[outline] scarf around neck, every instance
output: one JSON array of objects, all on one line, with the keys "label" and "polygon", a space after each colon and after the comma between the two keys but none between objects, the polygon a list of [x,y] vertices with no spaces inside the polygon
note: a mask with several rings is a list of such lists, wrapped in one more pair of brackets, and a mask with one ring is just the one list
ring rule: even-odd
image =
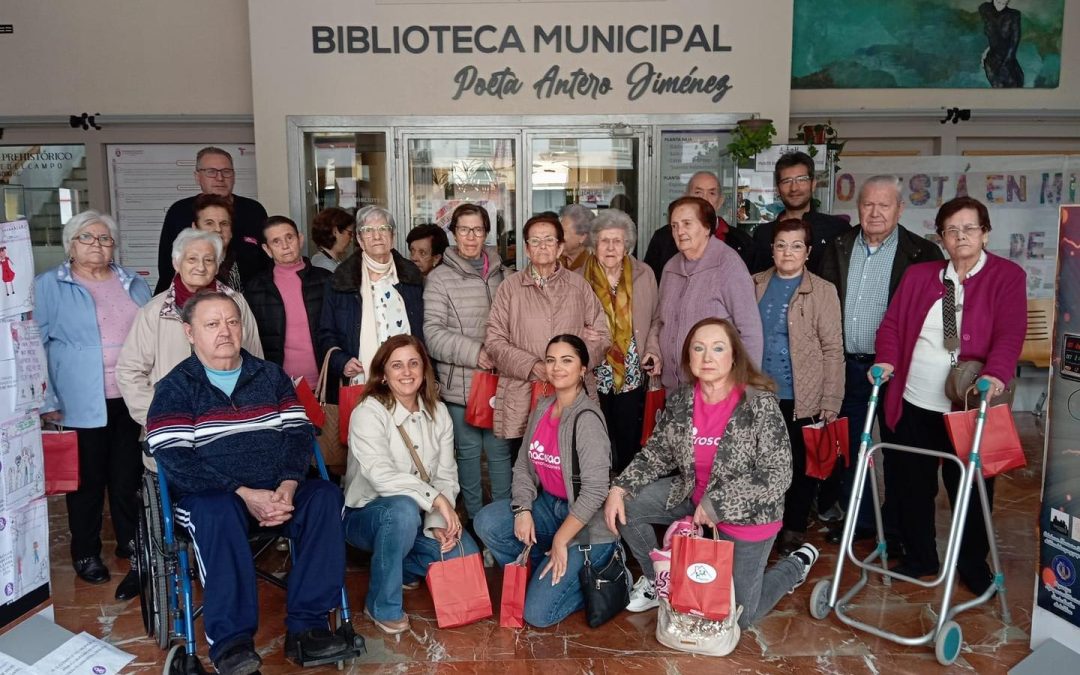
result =
[{"label": "scarf around neck", "polygon": [[[360,289],[361,313],[359,348],[358,358],[363,366],[365,377],[369,371],[372,359],[379,346],[390,336],[398,334],[411,332],[403,299],[394,287],[399,282],[393,256],[385,263],[379,263],[361,251],[362,280]],[[372,281],[372,274],[383,275],[376,281]]]},{"label": "scarf around neck", "polygon": [[592,288],[603,307],[612,336],[612,347],[607,351],[606,361],[611,368],[615,394],[620,392],[624,382],[626,367],[625,362],[633,335],[632,300],[632,276],[629,256],[624,256],[619,281],[616,287],[612,289],[606,273],[596,256],[591,254],[585,264],[585,278]]}]

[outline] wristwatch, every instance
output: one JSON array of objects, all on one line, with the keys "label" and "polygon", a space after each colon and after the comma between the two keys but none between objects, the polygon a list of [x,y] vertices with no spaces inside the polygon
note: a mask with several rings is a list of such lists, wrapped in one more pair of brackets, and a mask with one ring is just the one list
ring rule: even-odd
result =
[{"label": "wristwatch", "polygon": [[515,517],[522,513],[531,513],[531,506],[512,506],[512,511]]}]

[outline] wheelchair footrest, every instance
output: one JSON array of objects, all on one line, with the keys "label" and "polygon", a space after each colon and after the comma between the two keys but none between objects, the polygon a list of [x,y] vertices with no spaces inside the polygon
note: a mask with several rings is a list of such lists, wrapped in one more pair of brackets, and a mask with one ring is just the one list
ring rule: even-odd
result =
[{"label": "wheelchair footrest", "polygon": [[302,646],[298,646],[297,664],[303,667],[313,667],[326,664],[349,661],[354,658],[361,656],[367,653],[365,640],[362,636],[356,633],[351,624],[346,624],[336,629],[336,634],[344,639],[349,646],[337,654],[319,658],[310,658],[305,656]]}]

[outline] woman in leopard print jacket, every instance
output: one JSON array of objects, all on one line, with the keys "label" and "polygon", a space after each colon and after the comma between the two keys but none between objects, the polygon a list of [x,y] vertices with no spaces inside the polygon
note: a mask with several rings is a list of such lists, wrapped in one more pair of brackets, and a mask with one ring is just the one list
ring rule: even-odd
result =
[{"label": "woman in leopard print jacket", "polygon": [[[647,445],[613,483],[604,511],[608,527],[620,534],[645,572],[634,588],[629,609],[640,612],[657,605],[650,551],[658,546],[653,525],[664,525],[692,515],[695,523],[715,528],[720,538],[735,542],[733,570],[736,603],[744,607],[739,623],[744,629],[769,612],[785,594],[804,582],[818,552],[807,544],[766,571],[765,567],[783,515],[784,496],[792,477],[789,437],[770,380],[756,369],[731,322],[711,317],[695,324],[683,345],[681,363],[691,382],[671,396]],[[673,477],[659,478],[675,470]]]}]

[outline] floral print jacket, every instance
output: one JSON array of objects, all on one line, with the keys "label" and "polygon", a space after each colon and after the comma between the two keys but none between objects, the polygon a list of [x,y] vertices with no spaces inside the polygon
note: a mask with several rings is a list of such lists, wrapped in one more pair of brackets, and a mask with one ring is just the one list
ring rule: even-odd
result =
[{"label": "floral print jacket", "polygon": [[[717,451],[702,506],[712,521],[741,525],[762,525],[780,520],[783,514],[784,496],[792,480],[791,451],[785,424],[774,393],[748,386],[731,416]],[[693,423],[694,386],[683,387],[669,397],[649,441],[613,484],[626,490],[628,500],[645,486],[673,471],[677,471],[666,504],[667,509],[673,509],[692,495],[695,485]]]}]

